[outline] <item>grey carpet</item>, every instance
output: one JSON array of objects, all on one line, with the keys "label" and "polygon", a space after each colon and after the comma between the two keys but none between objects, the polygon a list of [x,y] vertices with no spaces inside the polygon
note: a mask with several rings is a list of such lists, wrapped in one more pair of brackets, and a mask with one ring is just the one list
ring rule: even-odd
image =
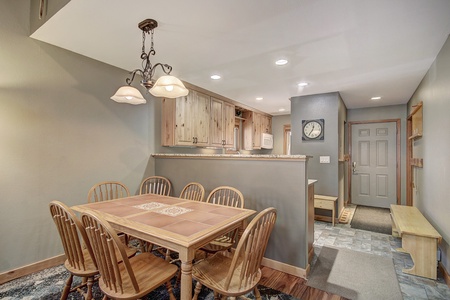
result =
[{"label": "grey carpet", "polygon": [[392,228],[390,216],[390,210],[387,208],[382,208],[365,206],[357,205],[356,209],[351,222],[351,228],[359,229],[364,230],[386,234],[391,234]]},{"label": "grey carpet", "polygon": [[[50,300],[55,300],[60,299],[61,293],[65,284],[68,274],[64,266],[61,265],[56,267],[50,268],[0,285],[0,299],[5,300],[20,300],[18,299],[35,300],[41,299]],[[298,299],[280,292],[260,285],[258,287],[263,300],[294,300]],[[161,286],[146,296],[141,299],[145,300],[163,300],[170,299],[165,286]],[[204,287],[198,298],[202,300],[213,300],[214,296],[212,291]],[[102,299],[103,296],[98,286],[98,283],[95,283],[93,289],[94,299]],[[81,294],[73,292],[69,294],[68,300],[82,300]],[[175,288],[174,293],[179,300],[180,292],[179,288]],[[245,296],[249,299],[255,299],[254,294],[250,293]],[[80,282],[80,278],[74,277],[74,284]],[[171,283],[176,283],[174,278]]]},{"label": "grey carpet", "polygon": [[396,300],[403,299],[395,271],[392,258],[344,249],[334,248],[323,246],[319,256],[309,276],[307,285],[331,293],[336,294],[349,299],[368,300]]}]

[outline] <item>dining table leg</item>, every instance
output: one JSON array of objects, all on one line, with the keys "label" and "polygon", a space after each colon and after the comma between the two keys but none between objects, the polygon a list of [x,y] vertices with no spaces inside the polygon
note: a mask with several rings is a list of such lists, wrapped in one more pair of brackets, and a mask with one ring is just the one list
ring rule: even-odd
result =
[{"label": "dining table leg", "polygon": [[192,262],[194,257],[193,252],[192,255],[186,255],[186,257],[182,257],[182,253],[180,253],[181,267],[181,280],[180,299],[183,300],[191,300],[192,298],[192,266],[193,266]]}]

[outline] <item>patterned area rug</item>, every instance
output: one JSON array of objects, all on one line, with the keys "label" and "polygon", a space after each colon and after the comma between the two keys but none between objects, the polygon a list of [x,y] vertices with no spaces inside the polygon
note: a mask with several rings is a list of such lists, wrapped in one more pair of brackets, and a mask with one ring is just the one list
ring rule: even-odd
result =
[{"label": "patterned area rug", "polygon": [[[6,283],[0,286],[0,299],[5,300],[31,300],[44,299],[48,300],[59,299],[67,278],[69,274],[62,264],[56,267],[50,268]],[[263,300],[293,300],[298,299],[280,292],[263,286],[258,286]],[[165,286],[161,286],[142,299],[149,300],[161,300],[170,299]],[[213,300],[214,296],[211,290],[203,287],[198,299],[209,300]],[[94,299],[102,299],[103,296],[96,281],[93,288]],[[78,293],[69,293],[68,299],[73,300],[80,300],[84,298]],[[180,290],[177,286],[173,292],[178,300],[180,296]],[[255,299],[254,294],[250,293],[244,297],[250,299]],[[74,277],[74,284],[79,283],[81,278]],[[172,285],[174,286],[175,279],[172,279]]]}]

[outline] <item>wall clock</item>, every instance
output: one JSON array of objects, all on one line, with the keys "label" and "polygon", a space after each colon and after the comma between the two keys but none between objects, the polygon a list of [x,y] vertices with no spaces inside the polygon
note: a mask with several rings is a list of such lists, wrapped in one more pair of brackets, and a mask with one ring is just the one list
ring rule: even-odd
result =
[{"label": "wall clock", "polygon": [[315,140],[324,140],[324,119],[315,119],[313,120],[302,120],[302,140],[306,141]]}]

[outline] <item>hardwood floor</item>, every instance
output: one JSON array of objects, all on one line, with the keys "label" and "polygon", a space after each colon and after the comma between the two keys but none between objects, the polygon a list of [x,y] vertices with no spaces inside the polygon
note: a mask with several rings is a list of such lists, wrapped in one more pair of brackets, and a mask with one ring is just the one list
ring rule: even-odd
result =
[{"label": "hardwood floor", "polygon": [[302,278],[298,277],[285,273],[266,267],[262,267],[262,276],[260,284],[285,293],[293,296],[302,300],[346,300],[346,298],[328,293],[308,286],[306,284],[306,280]]}]

